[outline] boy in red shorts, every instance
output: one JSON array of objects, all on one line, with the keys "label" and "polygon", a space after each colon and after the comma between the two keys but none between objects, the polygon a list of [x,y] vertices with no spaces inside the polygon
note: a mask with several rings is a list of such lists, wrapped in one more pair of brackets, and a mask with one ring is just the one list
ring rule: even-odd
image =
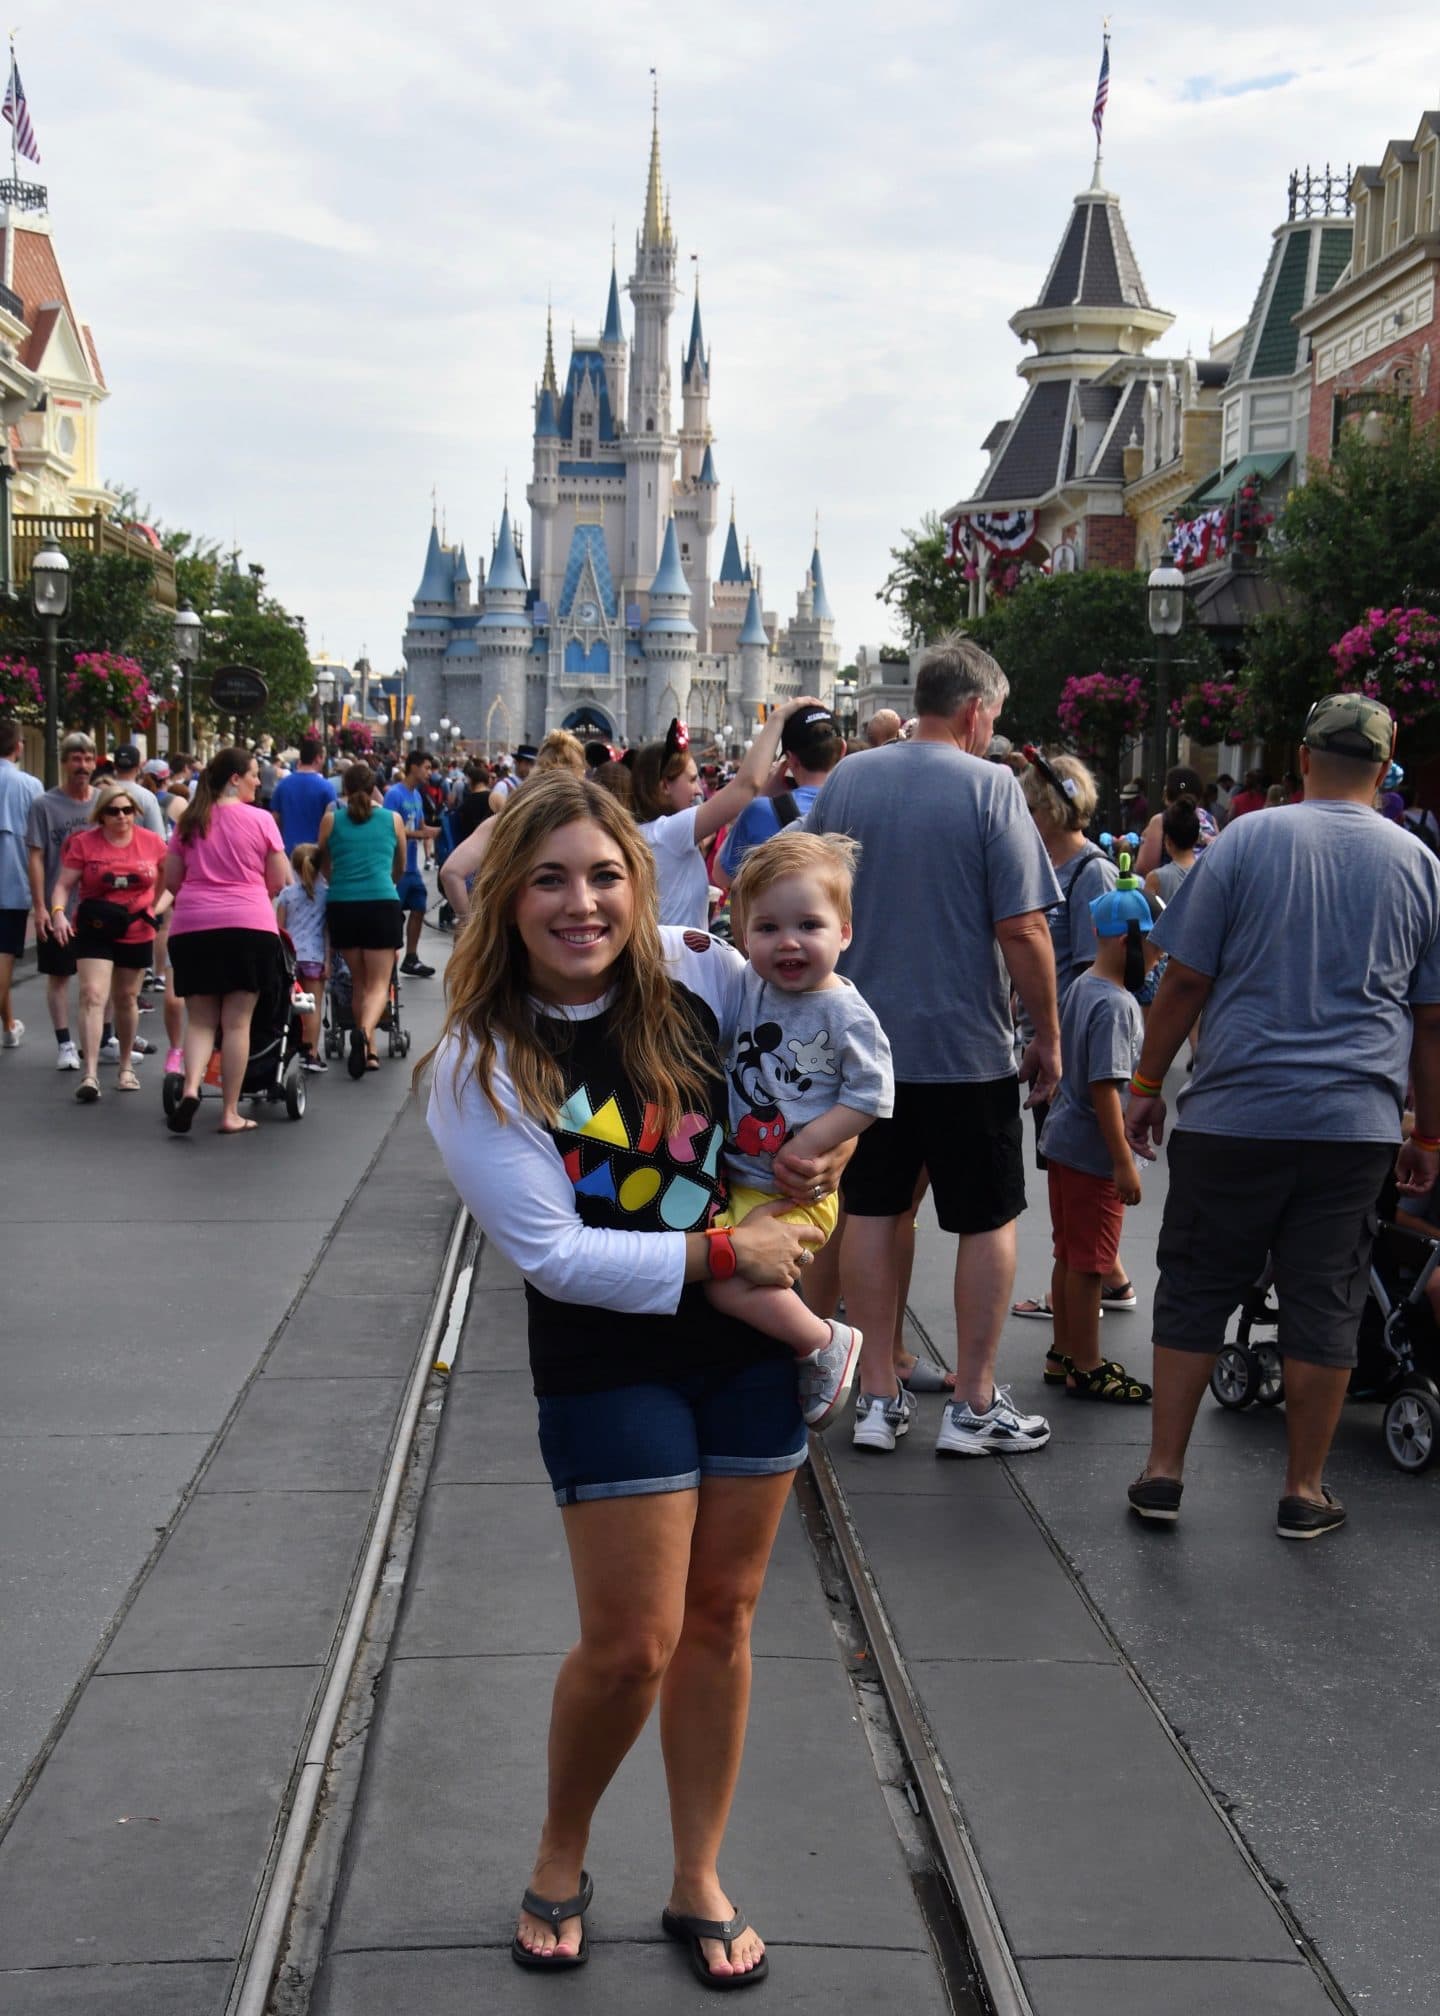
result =
[{"label": "boy in red shorts", "polygon": [[1143,1021],[1135,995],[1145,979],[1145,941],[1152,921],[1148,902],[1122,855],[1120,882],[1090,904],[1099,949],[1093,964],[1071,987],[1063,1009],[1061,1047],[1065,1070],[1039,1144],[1048,1167],[1054,1260],[1051,1294],[1055,1334],[1043,1369],[1046,1383],[1063,1384],[1068,1396],[1126,1404],[1149,1403],[1152,1387],[1130,1376],[1119,1362],[1101,1359],[1099,1344],[1102,1287],[1118,1252],[1125,1206],[1141,1202],[1141,1179],[1124,1131],[1123,1091],[1142,1049]]}]

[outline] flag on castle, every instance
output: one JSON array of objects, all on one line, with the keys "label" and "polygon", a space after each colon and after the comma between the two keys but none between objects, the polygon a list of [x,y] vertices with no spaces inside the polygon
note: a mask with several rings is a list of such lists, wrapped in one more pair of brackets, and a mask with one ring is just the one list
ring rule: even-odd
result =
[{"label": "flag on castle", "polygon": [[17,153],[38,165],[41,159],[16,61],[12,47],[9,83],[0,113],[14,130],[14,145]]}]

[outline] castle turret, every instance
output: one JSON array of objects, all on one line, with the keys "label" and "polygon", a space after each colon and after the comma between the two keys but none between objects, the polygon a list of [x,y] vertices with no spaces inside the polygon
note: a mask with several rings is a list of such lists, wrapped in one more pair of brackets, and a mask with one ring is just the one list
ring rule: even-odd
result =
[{"label": "castle turret", "polygon": [[737,639],[741,668],[741,727],[751,734],[762,719],[769,690],[769,640],[765,627],[758,588],[752,585],[749,592],[744,622]]},{"label": "castle turret", "polygon": [[525,493],[531,509],[531,559],[537,585],[542,583],[552,562],[555,516],[558,505],[559,465],[561,442],[558,384],[556,378],[553,348],[553,316],[547,309],[547,335],[544,374],[536,397],[532,479]]},{"label": "castle turret", "polygon": [[697,277],[689,340],[682,361],[681,480],[691,485],[699,480],[702,464],[710,439],[708,412],[710,371],[710,360],[704,344],[699,301],[699,285]]},{"label": "castle turret", "polygon": [[407,673],[407,691],[421,715],[435,720],[443,710],[443,679],[445,659],[456,612],[456,555],[444,546],[433,518],[422,576],[416,591],[402,646]]},{"label": "castle turret", "polygon": [[527,607],[528,590],[514,536],[507,500],[485,586],[484,612],[477,627],[483,678],[483,736],[489,745],[515,746],[530,730],[526,718],[526,678],[533,641],[533,623]]},{"label": "castle turret", "polygon": [[612,266],[605,322],[600,345],[607,381],[611,412],[618,416],[626,410],[626,371],[627,345],[622,325],[617,271],[612,253]]},{"label": "castle turret", "polygon": [[649,590],[649,615],[643,630],[643,648],[646,662],[649,729],[652,734],[661,734],[672,716],[688,723],[696,660],[697,628],[690,619],[691,589],[682,567],[674,519],[667,523],[660,564]]},{"label": "castle turret", "polygon": [[675,282],[676,240],[663,204],[657,100],[652,123],[652,140],[643,223],[636,239],[635,268],[627,287],[636,311],[628,390],[628,424],[623,450],[628,472],[626,525],[623,570],[627,592],[645,590],[658,567],[665,528],[671,514],[671,494],[676,447],[672,421],[669,352],[669,323],[677,292]]}]

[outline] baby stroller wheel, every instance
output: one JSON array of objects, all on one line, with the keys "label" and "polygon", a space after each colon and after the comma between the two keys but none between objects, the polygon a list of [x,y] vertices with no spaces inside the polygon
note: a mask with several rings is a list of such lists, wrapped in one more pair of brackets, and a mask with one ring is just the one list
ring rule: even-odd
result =
[{"label": "baby stroller wheel", "polygon": [[411,1046],[411,1033],[407,1030],[401,1030],[398,1037],[399,1045],[399,1054],[402,1058],[408,1056]]},{"label": "baby stroller wheel", "polygon": [[1283,1362],[1277,1349],[1272,1344],[1256,1344],[1251,1347],[1251,1352],[1259,1367],[1260,1377],[1255,1399],[1257,1404],[1264,1407],[1277,1406],[1284,1398]]},{"label": "baby stroller wheel", "polygon": [[1428,1391],[1407,1386],[1394,1396],[1385,1411],[1383,1429],[1387,1451],[1397,1467],[1410,1474],[1418,1475],[1428,1468],[1440,1443],[1440,1405]]},{"label": "baby stroller wheel", "polygon": [[393,1027],[389,1031],[387,1037],[387,1056],[393,1060],[402,1054],[399,1034]]},{"label": "baby stroller wheel", "polygon": [[1249,1407],[1258,1397],[1263,1377],[1262,1368],[1257,1354],[1238,1344],[1224,1345],[1218,1356],[1209,1384],[1214,1398],[1223,1408],[1233,1411]]},{"label": "baby stroller wheel", "polygon": [[283,1094],[288,1116],[293,1122],[303,1119],[307,1104],[307,1086],[302,1057],[297,1053],[288,1061],[283,1074]]},{"label": "baby stroller wheel", "polygon": [[165,1115],[168,1119],[176,1110],[183,1094],[184,1078],[182,1073],[168,1071],[164,1076],[162,1084],[162,1102]]}]

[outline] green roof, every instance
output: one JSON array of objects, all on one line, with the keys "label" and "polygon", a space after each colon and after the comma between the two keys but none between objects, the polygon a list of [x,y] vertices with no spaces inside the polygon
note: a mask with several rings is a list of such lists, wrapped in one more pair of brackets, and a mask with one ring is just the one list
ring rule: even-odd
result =
[{"label": "green roof", "polygon": [[1327,228],[1322,231],[1316,278],[1316,297],[1323,296],[1331,291],[1353,256],[1353,227],[1347,224],[1343,227]]},{"label": "green roof", "polygon": [[1304,308],[1310,249],[1310,234],[1305,231],[1291,233],[1286,243],[1255,353],[1250,375],[1257,378],[1290,376],[1297,368],[1298,338],[1293,319]]},{"label": "green roof", "polygon": [[1208,508],[1231,501],[1244,482],[1252,477],[1263,483],[1272,479],[1292,458],[1290,450],[1278,453],[1254,454],[1242,458],[1227,472],[1215,480],[1192,501],[1199,507]]}]

